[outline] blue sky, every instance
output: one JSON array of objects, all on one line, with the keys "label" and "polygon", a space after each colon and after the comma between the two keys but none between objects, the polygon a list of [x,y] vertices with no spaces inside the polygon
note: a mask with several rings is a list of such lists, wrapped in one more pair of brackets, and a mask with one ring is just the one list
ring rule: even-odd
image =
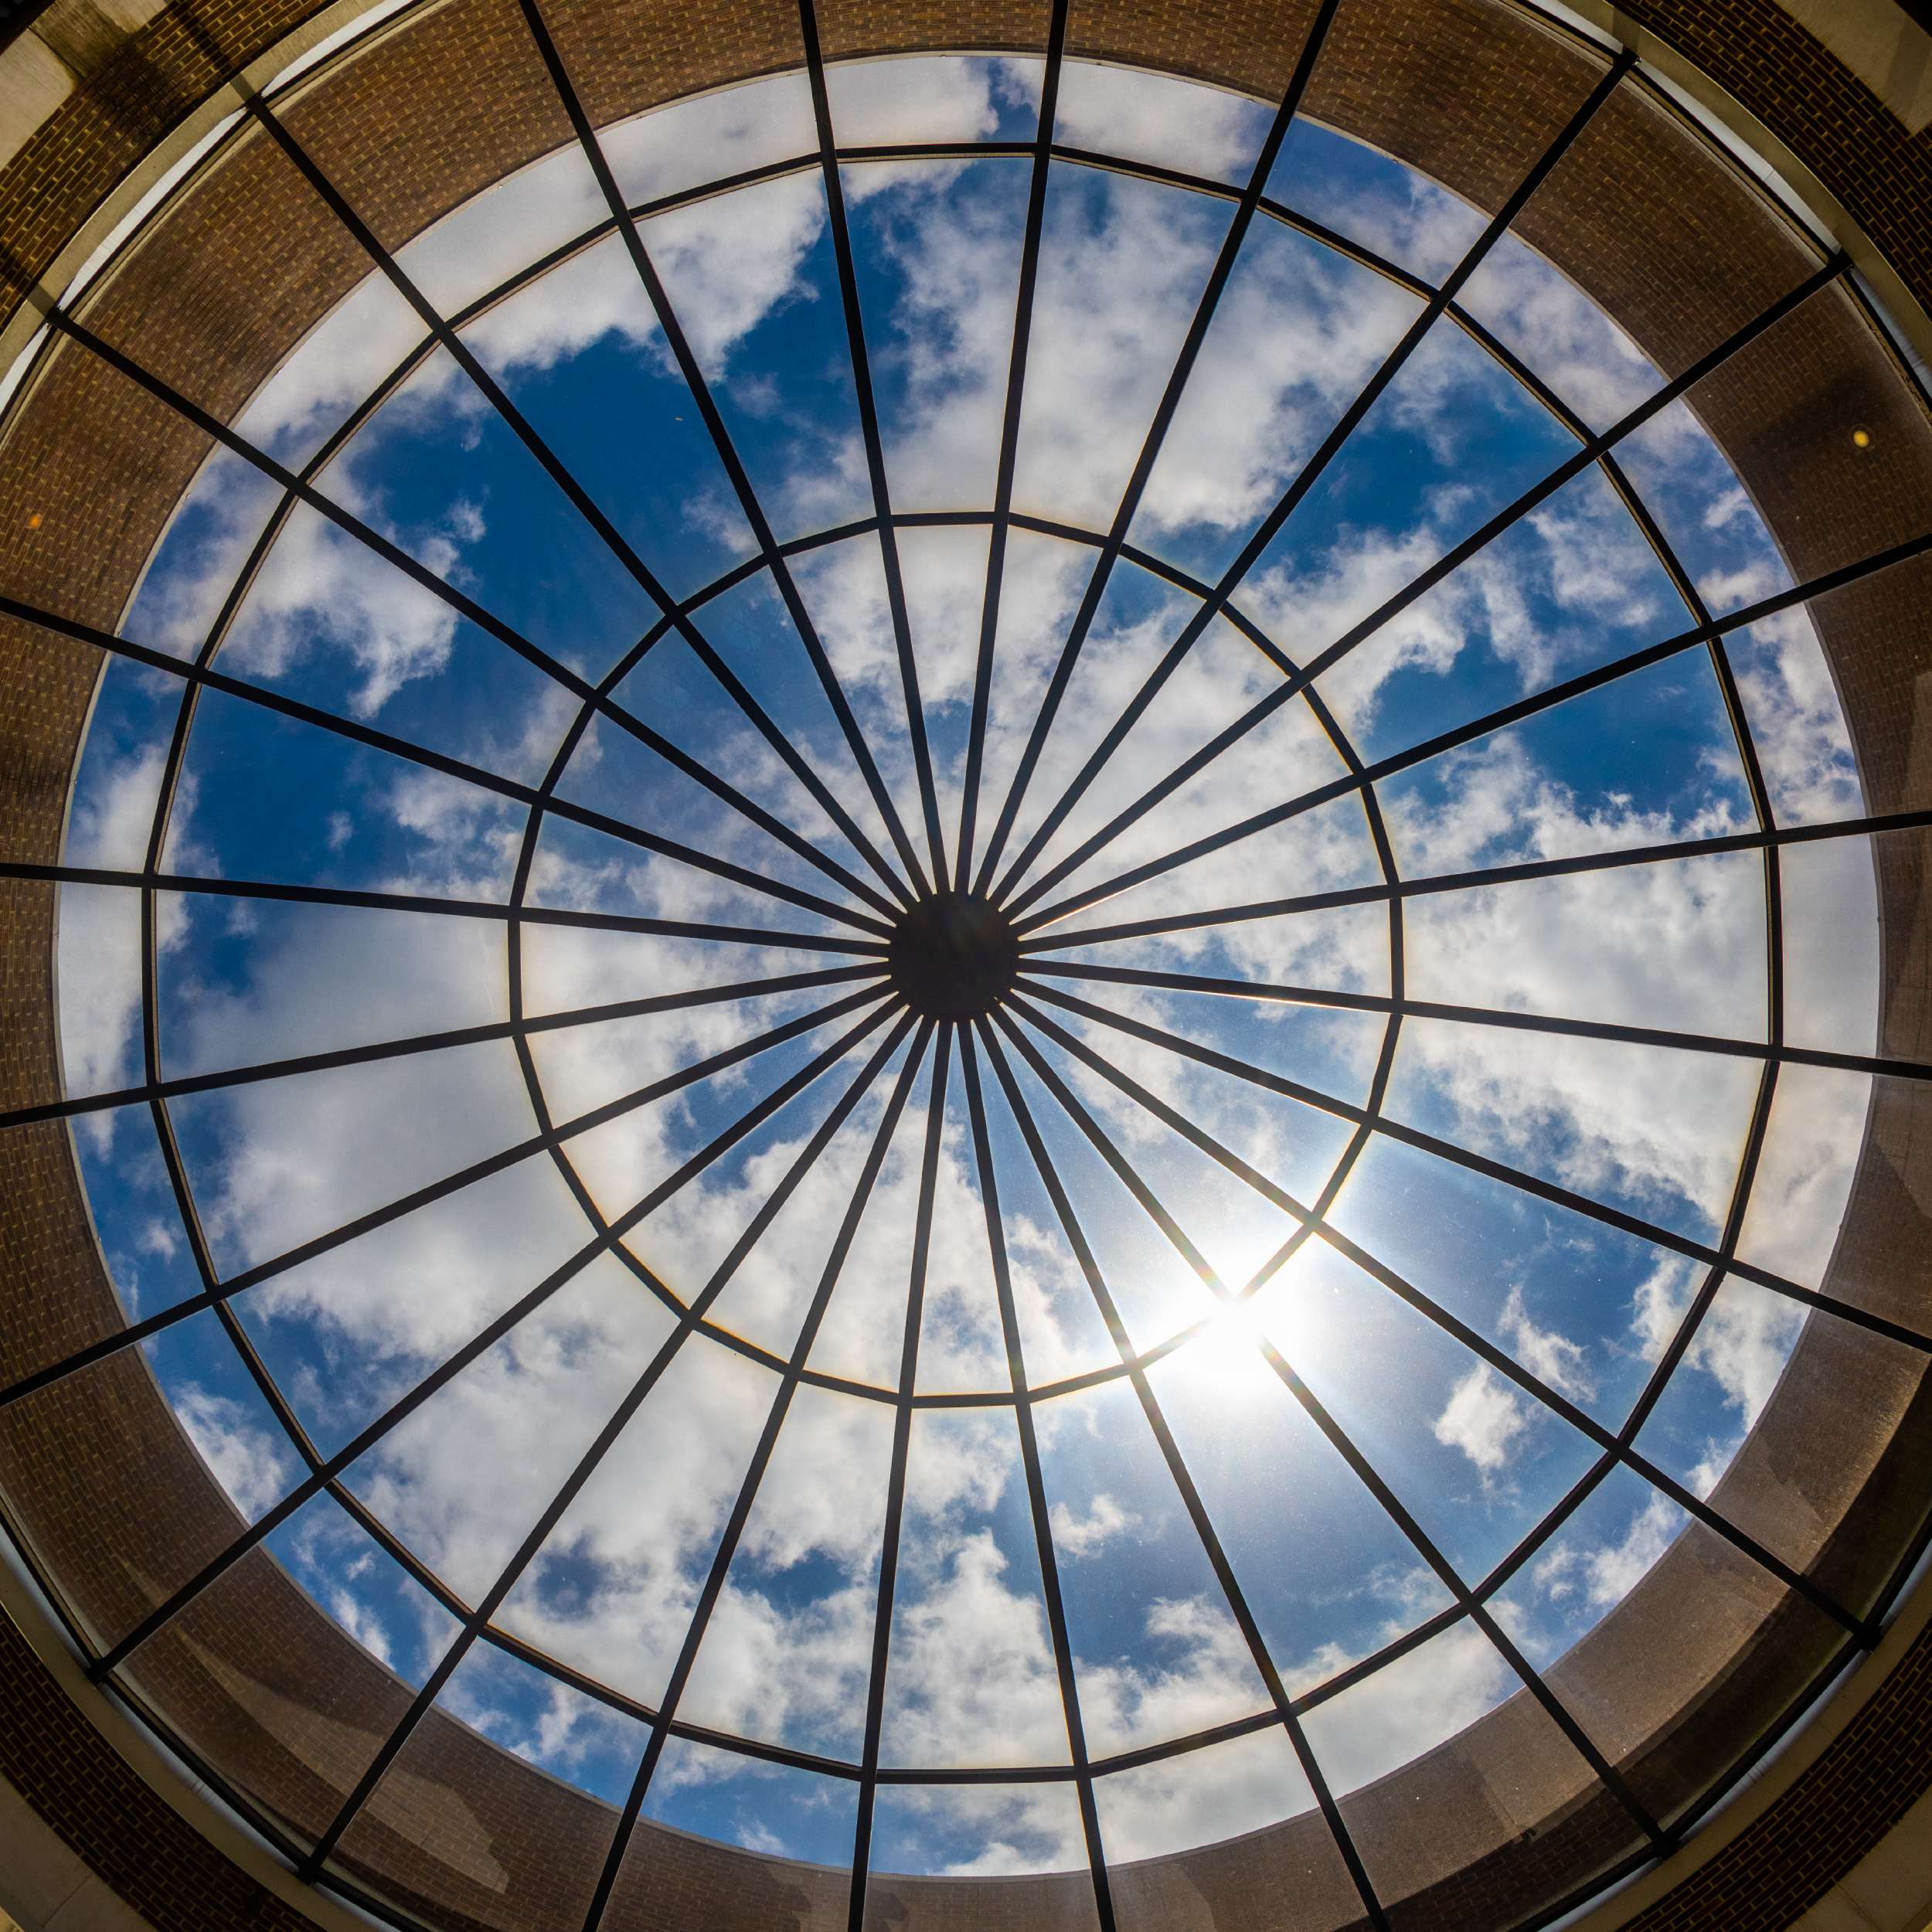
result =
[{"label": "blue sky", "polygon": [[[876,536],[801,551],[789,566],[828,662],[878,761],[882,808],[767,570],[696,604],[619,679],[556,776],[541,822],[517,799],[234,699],[200,701],[168,825],[168,869],[744,929],[731,940],[181,894],[160,900],[158,1022],[168,1076],[510,1017],[510,948],[523,1012],[812,971],[872,918],[893,814],[920,837],[903,689]],[[1090,1057],[1029,1024],[1012,1093],[1036,1126],[1137,1349],[1187,1337],[1148,1374],[1273,1658],[1298,1692],[1416,1628],[1451,1600],[1266,1362],[1265,1338],[1379,1468],[1441,1556],[1468,1582],[1516,1546],[1593,1460],[1589,1441],[1337,1248],[1315,1239],[1268,1272],[1299,1223],[1105,1077],[1139,1084],[1305,1206],[1345,1160],[1383,1041],[1374,1013],[1053,981],[1085,1008],[1046,1009]],[[713,1283],[718,1332],[689,1340],[509,1594],[502,1628],[625,1696],[654,1705],[779,1387],[903,1049],[740,1260],[745,1226],[784,1185],[869,1043],[647,1216],[383,1440],[349,1478],[356,1496],[466,1600],[494,1580],[643,1365],[672,1332],[673,1307]],[[1048,906],[1694,621],[1627,507],[1588,471],[1086,858],[1076,856],[1168,773],[1279,689],[1280,672],[1219,615],[1045,844]],[[1420,298],[1266,216],[1254,224],[1136,512],[1002,862],[1011,864],[1226,566],[1406,326]],[[210,1257],[219,1275],[403,1196],[840,997],[837,986],[559,1026],[531,1035],[240,1087],[172,1110]],[[1682,1256],[1475,1172],[1428,1146],[1376,1134],[1347,1172],[1332,1226],[1580,1409],[1617,1426],[1695,1291]],[[1721,1228],[1756,1090],[1747,1060],[1411,1019],[1383,1101],[1413,1134],[1525,1171],[1694,1242]],[[1036,1404],[1043,1501],[1053,1529],[1089,1749],[1124,1753],[1250,1715],[1266,1695],[1134,1387],[1119,1374]],[[1236,590],[1234,607],[1291,661],[1303,663],[1568,456],[1573,429],[1451,321],[1440,321]],[[1405,877],[1719,834],[1753,824],[1750,791],[1708,655],[1692,653],[1412,765],[1377,788]],[[1689,859],[1408,900],[1400,971],[1411,998],[1762,1039],[1763,872],[1752,855]],[[920,1410],[910,1456],[881,1760],[1015,1767],[1067,1761],[1066,1735],[1012,1405]],[[891,1454],[887,1403],[808,1384],[792,1401],[680,1707],[716,1730],[849,1761],[859,1748]],[[643,226],[689,345],[781,543],[871,515],[824,189],[810,169],[697,202]],[[608,678],[658,609],[440,352],[429,356],[321,472],[319,485],[571,675]],[[242,601],[220,667],[517,786],[543,785],[577,713],[550,672],[298,509]],[[991,505],[1029,165],[998,157],[853,166],[844,175],[896,509],[984,512]],[[1182,189],[1057,162],[1018,449],[1015,508],[1053,524],[1104,531],[1226,226],[1230,204]],[[466,338],[673,597],[695,597],[757,551],[740,505],[621,247],[607,239],[481,313]],[[588,1238],[566,1175],[546,1154],[274,1275],[234,1306],[301,1422],[326,1453],[354,1434]],[[1386,996],[1396,988],[1380,903],[1089,941],[1121,923],[1375,884],[1373,827],[1352,794],[1100,900],[1053,928],[1073,962]],[[1050,1388],[1120,1358],[1002,1081],[983,1066],[992,1159],[1029,1383]],[[1454,1733],[1516,1688],[1506,1662],[1466,1622],[1318,1708],[1310,1737],[1342,1791]],[[1707,1492],[1733,1454],[1798,1332],[1791,1304],[1733,1281],[1714,1306],[1639,1445],[1678,1481]],[[1587,426],[1601,427],[1660,379],[1633,345],[1529,250],[1506,239],[1471,284],[1468,308]],[[1785,822],[1855,816],[1860,795],[1832,690],[1801,613],[1733,641],[1733,660],[1774,809]],[[1007,1387],[1007,1352],[956,1056],[939,1165],[917,1386],[923,1396]],[[930,1059],[919,1070],[805,1364],[874,1389],[896,1384]],[[1655,1560],[1682,1512],[1620,1472],[1529,1559],[1495,1604],[1533,1662],[1547,1663]],[[1876,941],[1869,852],[1845,839],[1805,848],[1784,875],[1792,1037],[1871,1051]],[[1841,1215],[1867,1098],[1853,1077],[1787,1073],[1741,1250],[1808,1286]],[[1629,439],[1621,459],[1715,609],[1784,587],[1777,552],[1734,475],[1681,403]],[[1120,1859],[1253,1828],[1312,1801],[1277,1731],[1101,1781],[1108,1855]],[[1417,274],[1440,276],[1480,223],[1429,182],[1319,128],[1298,125],[1269,194]],[[1085,1857],[1068,1787],[889,1787],[874,1864],[885,1870],[1063,1869]],[[988,538],[984,524],[902,531],[897,542],[948,838],[957,824]],[[855,1787],[681,1743],[666,1754],[647,1810],[705,1832],[825,1863],[850,1856]],[[1060,138],[1239,183],[1259,152],[1266,112],[1147,76],[1070,67]],[[318,1601],[395,1670],[420,1682],[455,1628],[448,1612],[326,1496],[270,1540]],[[998,617],[981,835],[1002,804],[1091,566],[1090,545],[1015,532]],[[506,1746],[621,1802],[643,1727],[506,1653],[479,1646],[443,1700]],[[828,1028],[570,1138],[577,1181],[617,1215],[818,1052]],[[405,251],[406,265],[449,313],[601,218],[574,152],[527,170]],[[308,338],[238,419],[280,457],[303,461],[414,345],[407,314],[378,277]],[[131,1311],[146,1315],[199,1286],[145,1110],[90,1116],[77,1130],[102,1242]],[[840,138],[1031,137],[1038,63],[944,60],[838,71],[832,91]],[[635,199],[809,151],[810,112],[795,77],[684,105],[610,132],[624,192]],[[217,1474],[251,1517],[293,1485],[298,1461],[211,1314],[169,1328],[150,1349],[162,1383]],[[83,754],[69,843],[73,863],[138,866],[179,686],[111,665]],[[191,655],[274,506],[239,464],[205,469],[158,551],[124,628]],[[61,995],[67,1077],[76,1093],[139,1078],[138,927],[129,895],[63,894]],[[1305,1104],[1109,1024],[1170,1033],[1301,1085]],[[790,848],[675,766],[695,761],[798,836]],[[1075,1097],[1167,1214],[1135,1199],[1061,1101]],[[736,879],[583,821],[600,814],[718,860]],[[813,796],[731,692],[766,717],[824,784]]]}]

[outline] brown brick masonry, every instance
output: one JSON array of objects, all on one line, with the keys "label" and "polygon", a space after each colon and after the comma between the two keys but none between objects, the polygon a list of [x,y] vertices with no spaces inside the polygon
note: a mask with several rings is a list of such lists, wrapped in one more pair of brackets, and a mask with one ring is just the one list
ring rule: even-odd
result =
[{"label": "brown brick masonry", "polygon": [[[1696,1532],[1552,1676],[1560,1693],[1660,1815],[1674,1815],[1810,1681],[1832,1632],[1714,1537]],[[1634,96],[1610,109],[1526,215],[1524,233],[1608,306],[1666,367],[1682,368],[1813,265],[1747,189],[1658,108]],[[327,1819],[406,1695],[263,1557],[247,1562],[139,1657],[135,1685],[209,1766],[302,1836]],[[86,305],[89,325],[225,417],[364,267],[291,168],[265,142],[240,141]],[[1856,557],[1932,522],[1932,438],[1858,315],[1835,293],[1818,298],[1694,399],[1756,495],[1800,576]],[[110,1642],[234,1532],[233,1515],[134,1357],[66,1382],[0,1423],[0,1481],[20,1526],[84,1625]],[[1382,1893],[1417,1928],[1515,1923],[1633,1849],[1629,1829],[1539,1708],[1522,1698],[1346,1807]],[[513,9],[500,0],[452,0],[311,82],[290,124],[390,244],[566,135]],[[1309,109],[1493,207],[1594,83],[1600,64],[1520,16],[1474,0],[1344,0]],[[1824,1319],[1809,1329],[1770,1410],[1716,1501],[1766,1543],[1857,1606],[1870,1602],[1923,1510],[1929,1406],[1917,1356]],[[440,1716],[415,1738],[342,1849],[375,1890],[444,1924],[569,1927],[609,1837],[610,1814]],[[15,594],[109,626],[205,446],[165,410],[82,356],[63,354],[36,383],[0,455],[0,581]],[[258,54],[304,11],[204,5],[171,8],[0,172],[0,271],[23,287],[127,168],[233,66]],[[0,1339],[11,1376],[121,1324],[91,1243],[64,1135],[51,1128],[12,1134],[0,1147]],[[1808,158],[1923,288],[1888,195],[1924,180],[1923,155],[1827,56],[1794,57],[1789,90],[1760,77],[1746,32],[1774,9],[1699,8],[1706,64]],[[553,9],[563,49],[600,120],[800,59],[794,19],[783,5],[594,5]],[[1298,1821],[1117,1875],[1124,1925],[1302,1927],[1348,1925],[1360,1909],[1319,1826]],[[1917,692],[1931,655],[1923,574],[1903,572],[1841,594],[1819,612],[1877,809],[1932,798]],[[0,637],[0,832],[7,857],[50,858],[95,665],[92,655],[16,631]],[[844,1878],[647,1828],[628,1859],[613,1925],[777,1927],[841,1917]],[[1917,1094],[1885,1082],[1832,1287],[1921,1326],[1929,1301],[1928,1148]],[[1078,5],[1070,25],[1074,52],[1167,67],[1267,94],[1284,84],[1310,7]],[[9,887],[0,986],[0,1089],[15,1104],[53,1091],[47,892]],[[881,1927],[1079,1924],[1083,1880],[891,1880],[876,1886],[872,1916]],[[828,4],[823,30],[835,56],[915,46],[1037,46],[1039,8]],[[1923,1055],[1927,971],[1922,841],[1899,837],[1884,852],[1887,1048]],[[1838,1843],[1862,1848],[1925,1785],[1923,1684],[1914,1718],[1862,1732],[1858,1777],[1827,1782]],[[1808,1815],[1804,1859],[1760,1852],[1753,1880],[1787,1920],[1825,1886]],[[15,1777],[52,1817],[97,1817],[46,1764]],[[158,1924],[202,1919],[127,1873],[125,1859],[103,1871]],[[1869,141],[1855,171],[1813,121],[1851,103]],[[136,1823],[186,1858],[197,1843],[172,1815]],[[1713,1894],[1682,1924],[1732,1923]],[[1876,430],[1871,451],[1852,451],[1850,423]]]}]

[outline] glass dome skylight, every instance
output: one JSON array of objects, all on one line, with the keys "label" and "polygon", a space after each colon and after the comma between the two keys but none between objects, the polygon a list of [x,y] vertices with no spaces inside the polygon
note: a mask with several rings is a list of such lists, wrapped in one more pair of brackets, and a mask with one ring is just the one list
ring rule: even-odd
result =
[{"label": "glass dome skylight", "polygon": [[391,256],[273,104],[250,111],[366,251],[367,271],[225,429],[152,559],[101,682],[73,797],[58,954],[66,1100],[103,1248],[155,1377],[250,1528],[102,1657],[138,1687],[145,1648],[260,1547],[402,1682],[403,1700],[303,1868],[353,1873],[373,1831],[440,1832],[449,1861],[488,1889],[490,1838],[412,1770],[411,1738],[439,1710],[616,1808],[593,1924],[641,1819],[803,1863],[881,1876],[1092,1872],[1071,1923],[1113,1925],[1118,1868],[1318,1812],[1366,1920],[1385,1909],[1339,1804],[1516,1697],[1546,1760],[1617,1801],[1634,1844],[1669,1842],[1594,1718],[1549,1674],[1693,1521],[1848,1631],[1862,1619],[1711,1501],[1817,1301],[1862,1145],[1876,1051],[1877,900],[1849,734],[1804,600],[1756,505],[1685,398],[1845,271],[1794,225],[1791,284],[1671,379],[1515,229],[1630,70],[1605,56],[1556,141],[1493,220],[1404,165],[1297,113],[1320,34],[1281,104],[1061,55],[810,64],[596,130],[535,8],[526,12],[577,141],[484,192]]}]

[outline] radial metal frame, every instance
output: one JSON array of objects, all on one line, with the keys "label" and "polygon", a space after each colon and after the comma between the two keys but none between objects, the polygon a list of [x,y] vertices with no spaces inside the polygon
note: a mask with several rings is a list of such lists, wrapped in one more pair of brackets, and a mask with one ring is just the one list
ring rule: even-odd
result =
[{"label": "radial metal frame", "polygon": [[[1270,197],[1264,191],[1313,74],[1336,0],[1321,9],[1247,182],[1241,188],[1054,142],[1054,107],[1065,57],[1066,0],[1056,0],[1032,141],[840,147],[811,0],[799,1],[818,150],[635,208],[627,205],[536,0],[520,0],[532,38],[607,204],[608,217],[447,318],[440,315],[259,94],[245,117],[277,145],[411,308],[426,334],[298,471],[291,471],[57,308],[46,318],[268,479],[280,498],[199,649],[185,662],[8,597],[0,611],[179,680],[182,687],[142,867],[138,871],[0,864],[0,877],[125,888],[139,895],[142,1079],[135,1087],[0,1113],[0,1128],[143,1105],[151,1118],[199,1281],[200,1291],[0,1391],[2,1407],[212,1310],[307,1472],[213,1562],[104,1652],[89,1672],[139,1702],[117,1672],[138,1648],[311,1500],[326,1493],[458,1621],[459,1631],[332,1822],[312,1844],[296,1847],[304,1874],[355,1893],[337,1845],[474,1643],[481,1641],[639,1720],[649,1732],[585,1932],[597,1932],[665,1744],[672,1736],[854,1781],[860,1787],[849,1922],[859,1932],[879,1785],[1070,1781],[1076,1787],[1104,1932],[1113,1932],[1107,1862],[1094,1784],[1107,1774],[1281,1726],[1305,1774],[1371,1922],[1386,1932],[1383,1906],[1309,1744],[1302,1719],[1376,1671],[1464,1620],[1483,1632],[1643,1841],[1626,1866],[1668,1850],[1696,1811],[1666,1826],[1647,1813],[1498,1621],[1491,1604],[1613,1469],[1624,1468],[1869,1648],[1879,1614],[1850,1611],[1638,1450],[1635,1441],[1723,1284],[1732,1277],[1921,1351],[1932,1338],[1747,1263],[1736,1256],[1780,1068],[1786,1063],[1932,1080],[1932,1064],[1792,1047],[1785,1041],[1779,855],[1784,845],[1932,828],[1932,811],[1777,825],[1725,645],[1726,637],[1932,550],[1932,532],[1748,607],[1715,616],[1614,457],[1617,444],[1846,270],[1842,254],[1607,429],[1595,434],[1456,299],[1601,107],[1623,87],[1655,95],[1627,53],[1605,61],[1598,84],[1444,282],[1433,286]],[[1257,1291],[1301,1243],[1319,1238],[1600,1452],[1574,1486],[1485,1577],[1464,1579],[1273,1343],[1257,1345],[1294,1399],[1451,1594],[1447,1607],[1326,1681],[1290,1696],[1147,1377],[1206,1324],[1137,1352],[1049,1153],[1035,1109],[1049,1097],[1214,1294],[1229,1304]],[[1769,961],[1762,1041],[1587,1022],[1413,1000],[1403,977],[1403,905],[1409,897],[1757,849],[1762,855]],[[1383,1102],[1402,1021],[1409,1016],[1743,1057],[1760,1063],[1757,1091],[1725,1226],[1715,1244],[1696,1240],[1394,1120]],[[1066,1766],[894,1767],[881,1763],[881,1726],[911,1419],[916,1410],[1009,1407],[1015,1417],[1068,1731]],[[1404,878],[1389,842],[1376,787],[1385,778],[1682,653],[1707,653],[1729,713],[1757,823],[1753,832],[1435,876]],[[1032,1412],[1039,1402],[1123,1379],[1138,1400],[1270,1700],[1251,1716],[1134,1751],[1094,1759],[1087,1753]],[[853,1763],[720,1733],[679,1717],[678,1704],[793,1396],[803,1384],[889,1404],[894,1412],[887,1509],[861,1759]],[[1375,1134],[1424,1151],[1686,1258],[1705,1277],[1623,1425],[1612,1431],[1328,1223],[1341,1186]],[[1692,628],[1372,763],[1364,763],[1313,688],[1314,680],[1565,484],[1594,468],[1629,511],[1694,619]],[[1465,332],[1577,438],[1564,463],[1306,662],[1294,662],[1230,600],[1238,587],[1406,359],[1440,321]],[[565,1511],[689,1337],[702,1332],[777,1377],[767,1418],[667,1689],[656,1707],[631,1700],[495,1627],[492,1621]],[[1421,301],[1414,321],[1230,565],[1212,586],[1128,542],[1128,530],[1229,277],[1257,217],[1303,233]],[[1010,155],[1031,162],[995,505],[989,512],[895,512],[869,367],[842,168],[860,162]],[[873,508],[869,516],[778,543],[652,262],[639,224],[668,209],[765,180],[816,170],[824,184]],[[474,1603],[452,1591],[347,1486],[344,1474],[439,1389],[601,1255],[614,1256],[672,1314],[675,1325],[494,1583]],[[1048,186],[1054,168],[1103,168],[1233,202],[1234,213],[1118,509],[1104,532],[1015,512],[1012,488]],[[201,1228],[168,1103],[243,1084],[492,1041],[513,1046],[539,1131],[495,1155],[223,1280]],[[527,811],[513,883],[503,904],[199,878],[163,872],[168,828],[199,696],[204,690],[257,707],[479,787]],[[464,341],[463,329],[497,303],[614,233],[620,236],[753,532],[757,552],[684,599],[674,598]],[[315,481],[430,354],[441,348],[561,490],[661,614],[637,645],[594,686],[331,498]],[[509,1019],[199,1076],[164,1074],[157,943],[164,893],[407,911],[504,922]],[[526,1161],[553,1162],[592,1230],[590,1240],[335,1454],[325,1456],[257,1352],[232,1304],[289,1269]],[[299,505],[335,526],[536,668],[579,708],[540,785],[531,787],[231,677],[215,668],[250,587]],[[1109,941],[1321,908],[1386,903],[1391,989],[1386,995],[1113,968],[1049,956]],[[1133,885],[1348,795],[1362,802],[1383,877],[1349,890],[1053,934]],[[956,1076],[963,1081],[1010,1371],[1010,1389],[921,1394],[915,1388],[940,1134]],[[549,924],[779,946],[843,955],[853,962],[733,985],[534,1016],[525,1012],[521,941],[524,927]],[[1252,729],[1299,697],[1335,747],[1346,774],[1162,859],[1043,905],[1057,885]],[[1094,1004],[1053,982],[1106,982],[1383,1015],[1383,1041],[1365,1105],[1321,1092]],[[923,1070],[927,1122],[898,1386],[889,1390],[815,1371],[808,1354],[875,1182]],[[961,823],[949,856],[900,572],[896,534],[905,529],[989,527],[988,552]],[[1114,567],[1123,558],[1192,597],[1196,611],[1086,764],[1001,872],[1022,801]],[[1261,702],[1075,849],[1039,871],[1058,828],[1216,615],[1229,621],[1281,674]],[[533,1037],[619,1017],[853,987],[818,1009],[560,1124],[553,1118],[531,1050]],[[1301,1202],[1092,1049],[1052,1009],[1337,1116],[1353,1132],[1319,1196]],[[1015,529],[1093,548],[1083,597],[990,838],[975,852],[1005,544]],[[1035,1387],[1028,1382],[998,1208],[989,1097],[1017,1129],[1112,1338],[1119,1366]],[[872,1143],[798,1339],[783,1359],[715,1324],[707,1313],[780,1209],[896,1060]],[[879,544],[930,872],[814,628],[791,561],[818,547],[869,536]],[[577,823],[842,927],[849,937],[646,919],[534,906],[528,900],[546,818]],[[1224,1283],[1042,1049],[1081,1063],[1285,1213],[1298,1225],[1249,1283]],[[867,909],[801,891],[560,798],[557,788],[585,733],[604,721],[634,738]],[[872,874],[862,878],[651,729],[614,694],[655,645],[679,636],[828,817]],[[698,1294],[683,1300],[626,1247],[624,1236],[775,1114],[866,1053],[764,1206]],[[700,628],[708,604],[768,571],[880,815],[896,868],[733,674]],[[792,1041],[852,1022],[614,1219],[598,1206],[570,1159],[568,1143],[589,1130]],[[990,893],[1023,933],[1021,987],[988,1019],[935,1026],[906,1011],[885,975],[889,922],[938,881]]]}]

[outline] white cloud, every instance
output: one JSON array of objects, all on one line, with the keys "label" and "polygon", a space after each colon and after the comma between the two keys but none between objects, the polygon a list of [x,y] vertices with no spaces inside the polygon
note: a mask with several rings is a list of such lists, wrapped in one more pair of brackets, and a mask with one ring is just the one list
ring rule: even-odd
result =
[{"label": "white cloud", "polygon": [[1433,1427],[1436,1440],[1447,1446],[1461,1449],[1488,1478],[1506,1466],[1514,1440],[1530,1426],[1531,1415],[1521,1395],[1486,1364],[1479,1364],[1457,1382],[1446,1407]]},{"label": "white cloud", "polygon": [[1572,1396],[1587,1396],[1593,1387],[1587,1369],[1585,1352],[1580,1345],[1554,1331],[1539,1327],[1526,1312],[1519,1284],[1512,1288],[1500,1317],[1499,1327],[1515,1343],[1515,1352],[1524,1366],[1559,1393]]},{"label": "white cloud", "polygon": [[1138,1519],[1129,1514],[1111,1495],[1101,1494],[1092,1497],[1085,1518],[1077,1518],[1064,1501],[1055,1502],[1049,1514],[1056,1548],[1075,1557],[1083,1557],[1098,1551],[1121,1532],[1136,1525]]}]

